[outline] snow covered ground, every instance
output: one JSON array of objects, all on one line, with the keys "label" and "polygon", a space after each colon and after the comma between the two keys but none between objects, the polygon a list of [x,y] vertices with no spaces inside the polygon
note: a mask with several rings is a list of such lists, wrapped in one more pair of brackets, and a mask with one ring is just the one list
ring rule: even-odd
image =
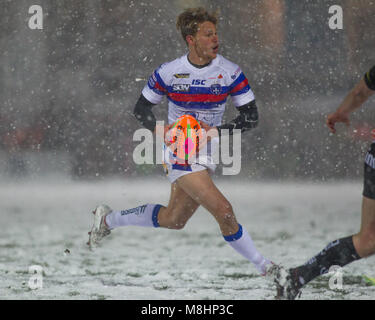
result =
[{"label": "snow covered ground", "polygon": [[[218,226],[208,212],[200,208],[182,231],[128,227],[114,230],[107,240],[94,252],[89,251],[86,245],[89,230],[92,224],[91,212],[97,204],[106,203],[115,209],[131,208],[147,202],[168,204],[170,185],[166,179],[89,182],[74,182],[63,178],[49,181],[0,182],[0,299],[169,299],[221,299],[226,300],[273,299],[275,287],[257,274],[255,268],[226,244],[220,234]],[[286,266],[294,266],[302,263],[322,249],[331,240],[357,232],[360,226],[361,184],[340,182],[319,184],[239,182],[229,179],[225,181],[217,181],[218,186],[231,202],[240,223],[248,229],[260,251],[269,258]],[[303,291],[301,299],[375,299],[375,286],[368,286],[361,275],[375,276],[373,265],[375,260],[371,258],[351,264],[343,269],[343,289],[330,290],[329,285],[330,274],[311,282]],[[39,274],[29,273],[29,268],[36,265],[43,269]],[[33,285],[41,288],[33,290],[29,288]]]}]

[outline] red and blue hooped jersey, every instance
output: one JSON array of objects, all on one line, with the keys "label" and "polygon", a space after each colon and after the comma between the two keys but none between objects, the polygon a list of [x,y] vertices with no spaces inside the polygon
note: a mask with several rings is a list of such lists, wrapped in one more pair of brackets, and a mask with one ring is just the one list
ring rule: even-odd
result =
[{"label": "red and blue hooped jersey", "polygon": [[246,104],[255,99],[255,98],[247,79],[238,65],[233,63],[219,55],[206,67],[200,69],[195,67],[188,62],[187,54],[175,60],[164,64],[153,72],[142,92],[146,99],[155,104],[159,104],[166,95],[169,107],[168,117],[169,123],[175,122],[178,117],[184,114],[190,114],[212,126],[220,125],[228,96],[230,96],[235,106],[238,107]]}]

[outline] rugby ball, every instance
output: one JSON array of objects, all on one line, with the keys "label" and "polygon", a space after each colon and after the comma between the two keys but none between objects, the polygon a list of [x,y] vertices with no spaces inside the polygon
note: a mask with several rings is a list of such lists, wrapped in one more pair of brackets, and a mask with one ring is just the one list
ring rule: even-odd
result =
[{"label": "rugby ball", "polygon": [[190,115],[183,115],[176,120],[172,127],[169,131],[167,136],[167,140],[170,149],[173,153],[176,158],[185,162],[195,155],[200,149],[200,145],[203,141],[203,136],[200,124],[198,120],[194,117]]}]

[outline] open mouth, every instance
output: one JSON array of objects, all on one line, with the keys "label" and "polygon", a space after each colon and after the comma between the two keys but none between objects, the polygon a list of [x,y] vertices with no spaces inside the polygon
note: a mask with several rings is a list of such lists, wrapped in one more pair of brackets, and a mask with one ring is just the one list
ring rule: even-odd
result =
[{"label": "open mouth", "polygon": [[216,54],[218,51],[219,45],[218,45],[214,47],[213,46],[213,50]]}]

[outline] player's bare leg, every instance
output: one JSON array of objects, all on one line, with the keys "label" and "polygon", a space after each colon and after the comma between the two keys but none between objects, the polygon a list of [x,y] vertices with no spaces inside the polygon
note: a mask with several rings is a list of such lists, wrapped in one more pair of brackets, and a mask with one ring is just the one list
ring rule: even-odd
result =
[{"label": "player's bare leg", "polygon": [[110,230],[118,227],[134,225],[148,227],[163,227],[173,229],[182,229],[186,223],[200,205],[182,190],[176,183],[172,183],[171,188],[171,194],[169,203],[167,207],[157,204],[145,204],[131,209],[116,211],[105,205],[100,205],[93,211],[94,215],[94,223],[89,234],[89,240],[88,244],[91,249],[95,248],[104,237],[110,234]]},{"label": "player's bare leg", "polygon": [[225,240],[229,243],[229,245],[255,265],[259,272],[264,275],[273,272],[270,268],[272,263],[263,257],[256,249],[254,244],[248,232],[238,223],[230,203],[219,190],[213,182],[207,171],[208,170],[198,171],[181,177],[171,185],[171,193],[169,203],[167,207],[156,204],[147,204],[131,209],[120,211],[113,211],[109,208],[105,214],[100,219],[102,227],[110,230],[117,227],[130,225],[134,225],[150,227],[162,227],[172,229],[182,229],[200,205],[204,206],[214,217],[218,223]]},{"label": "player's bare leg", "polygon": [[194,200],[179,186],[177,182],[171,183],[171,193],[169,203],[167,207],[162,207],[159,212],[158,217],[158,222],[160,227],[168,228],[173,229],[182,229],[197,209],[199,207],[199,203]]},{"label": "player's bare leg", "polygon": [[196,172],[180,177],[177,181],[178,185],[193,199],[200,204],[211,213],[219,224],[223,236],[227,236],[235,234],[239,228],[237,221],[230,203],[218,189],[213,182],[206,169],[202,171]]},{"label": "player's bare leg", "polygon": [[317,277],[328,272],[331,266],[337,265],[342,267],[352,262],[371,255],[375,253],[375,200],[363,196],[362,207],[362,216],[361,227],[359,233],[343,238],[332,241],[321,251],[316,255],[310,259],[304,264],[295,268],[292,268],[287,271],[286,281],[282,281],[281,285],[282,289],[279,293],[281,298],[286,299],[295,299],[300,293],[300,289],[305,285]]},{"label": "player's bare leg", "polygon": [[361,258],[367,257],[375,253],[375,200],[363,196],[362,205],[362,212],[361,227],[359,233],[353,236],[353,242],[357,252]]},{"label": "player's bare leg", "polygon": [[213,182],[206,169],[202,171],[196,172],[180,177],[177,181],[178,185],[193,199],[209,211],[214,217],[218,223],[225,240],[239,253],[252,262],[261,273],[265,275],[268,264],[271,265],[271,262],[263,257],[256,249],[254,244],[250,236],[245,229],[238,223],[230,203],[218,189]]}]

